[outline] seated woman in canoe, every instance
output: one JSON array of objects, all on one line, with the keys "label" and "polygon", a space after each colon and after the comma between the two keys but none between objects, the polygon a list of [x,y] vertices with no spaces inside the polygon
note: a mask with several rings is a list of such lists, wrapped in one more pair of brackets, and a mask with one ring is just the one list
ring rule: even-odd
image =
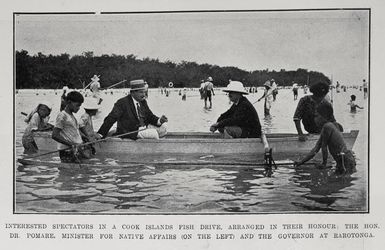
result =
[{"label": "seated woman in canoe", "polygon": [[333,108],[331,104],[325,98],[325,97],[329,91],[329,85],[323,82],[319,82],[314,84],[310,87],[310,91],[314,94],[302,97],[299,101],[293,118],[298,134],[300,141],[305,141],[307,138],[303,133],[301,126],[301,120],[305,130],[309,133],[315,134],[319,134],[322,128],[317,125],[314,120],[315,115],[317,106],[321,104],[329,105],[331,107],[332,113],[331,117],[334,122],[335,120],[333,113]]},{"label": "seated woman in canoe", "polygon": [[210,128],[211,133],[217,130],[223,134],[224,138],[256,138],[261,137],[261,126],[257,112],[253,106],[244,95],[249,94],[246,92],[242,83],[238,81],[231,81],[223,91],[227,92],[230,100],[233,104],[228,111],[220,115],[216,123],[212,124]]},{"label": "seated woman in canoe", "polygon": [[33,134],[36,131],[41,131],[53,129],[53,125],[48,123],[50,112],[51,114],[51,105],[46,102],[41,102],[27,117],[24,122],[28,123],[26,128],[22,137],[22,142],[24,149],[24,154],[30,154],[37,153],[38,148],[34,139]]},{"label": "seated woman in canoe", "polygon": [[317,107],[316,112],[315,121],[318,126],[322,127],[320,137],[315,146],[301,161],[295,162],[295,166],[299,166],[303,164],[311,159],[322,149],[322,163],[321,167],[326,167],[328,156],[328,150],[336,162],[336,173],[339,174],[347,173],[350,174],[356,171],[356,165],[355,158],[352,151],[347,149],[345,142],[342,135],[342,126],[335,121],[333,114],[333,110],[331,106],[327,104],[322,104]]}]

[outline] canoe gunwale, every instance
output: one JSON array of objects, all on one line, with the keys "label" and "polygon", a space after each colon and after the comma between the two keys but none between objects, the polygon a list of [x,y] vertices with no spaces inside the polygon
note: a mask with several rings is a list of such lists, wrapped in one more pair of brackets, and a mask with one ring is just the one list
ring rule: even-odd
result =
[{"label": "canoe gunwale", "polygon": [[[129,142],[152,143],[165,143],[169,142],[176,143],[187,143],[191,142],[198,143],[202,142],[203,143],[253,143],[258,142],[262,143],[261,138],[243,138],[227,139],[221,138],[218,133],[196,132],[169,132],[165,138],[155,139],[140,139],[136,140],[116,138],[112,138],[108,141],[115,142]],[[276,133],[272,134],[266,134],[269,143],[277,142],[290,141],[298,141],[298,134],[290,133]],[[359,132],[358,130],[350,130],[352,131],[342,133],[344,138],[356,138]],[[50,133],[46,132],[36,132],[35,135],[42,137],[47,137],[51,138]],[[319,136],[312,134],[308,134],[308,140],[317,140]]]},{"label": "canoe gunwale", "polygon": [[[152,155],[197,154],[228,155],[264,155],[265,149],[264,144],[260,138],[223,139],[218,134],[199,132],[201,133],[169,133],[169,137],[163,138],[158,140],[152,139],[142,139],[136,140],[116,138],[112,138],[96,144],[97,154],[100,156],[109,157],[128,158],[132,155]],[[272,149],[276,159],[286,155],[303,154],[309,152],[314,146],[320,135],[309,135],[305,142],[299,142],[297,134],[269,134],[267,142]],[[50,133],[44,133],[37,133],[35,137],[36,142],[41,152],[46,151],[51,151],[58,144],[51,138]],[[344,133],[344,138],[348,149],[352,149],[358,135],[358,131],[352,131],[348,133]]]}]

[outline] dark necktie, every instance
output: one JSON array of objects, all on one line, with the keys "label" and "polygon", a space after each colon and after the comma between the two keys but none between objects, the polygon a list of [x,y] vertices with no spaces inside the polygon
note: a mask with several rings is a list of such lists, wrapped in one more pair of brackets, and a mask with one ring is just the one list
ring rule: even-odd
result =
[{"label": "dark necktie", "polygon": [[145,126],[144,119],[144,114],[142,110],[141,105],[138,103],[136,103],[137,107],[138,119],[139,119],[140,127]]}]

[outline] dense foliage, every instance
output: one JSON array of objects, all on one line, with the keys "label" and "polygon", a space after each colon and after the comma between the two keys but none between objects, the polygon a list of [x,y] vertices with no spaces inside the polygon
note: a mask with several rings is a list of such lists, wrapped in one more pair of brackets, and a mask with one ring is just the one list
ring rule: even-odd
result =
[{"label": "dense foliage", "polygon": [[[150,87],[166,87],[170,81],[174,83],[174,87],[199,87],[201,80],[211,76],[214,80],[214,85],[219,87],[228,85],[229,79],[241,81],[247,86],[261,86],[267,80],[273,78],[281,86],[285,86],[292,85],[292,80],[302,85],[307,83],[311,84],[318,81],[331,82],[324,74],[304,69],[298,69],[295,71],[287,71],[283,69],[279,71],[269,71],[268,69],[251,71],[242,70],[236,67],[221,67],[214,65],[183,61],[179,63],[168,61],[162,62],[157,59],[152,59],[148,58],[140,59],[133,55],[108,55],[94,56],[93,52],[85,52],[81,55],[70,56],[69,54],[53,55],[45,55],[41,53],[31,56],[26,50],[16,51],[16,88],[20,89],[25,88],[43,88],[56,89],[61,88],[65,85],[71,88],[81,88],[89,83],[91,77],[95,74],[100,75],[102,87],[107,87],[123,80],[128,80],[125,84],[134,79],[145,79],[148,83]],[[128,87],[122,84],[118,87]]]}]

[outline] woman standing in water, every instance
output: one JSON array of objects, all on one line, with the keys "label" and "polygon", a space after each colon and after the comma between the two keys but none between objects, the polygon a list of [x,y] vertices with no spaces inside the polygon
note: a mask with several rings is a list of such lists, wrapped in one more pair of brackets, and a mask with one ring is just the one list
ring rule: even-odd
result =
[{"label": "woman standing in water", "polygon": [[272,104],[274,100],[273,95],[273,91],[272,84],[270,81],[266,81],[264,84],[265,89],[264,92],[263,96],[258,99],[258,102],[264,98],[265,98],[264,109],[264,114],[265,116],[270,115],[270,111]]},{"label": "woman standing in water", "polygon": [[[314,120],[317,106],[321,104],[321,103],[325,103],[325,105],[330,105],[332,112],[333,113],[333,108],[331,104],[325,98],[325,97],[329,91],[329,85],[323,82],[319,82],[309,87],[312,95],[307,95],[301,98],[298,103],[297,107],[295,111],[293,119],[297,130],[300,141],[304,141],[307,139],[302,130],[301,125],[301,120],[305,130],[309,133],[318,134],[321,132],[322,127],[316,124]],[[334,121],[335,121],[333,114],[331,116]]]}]

